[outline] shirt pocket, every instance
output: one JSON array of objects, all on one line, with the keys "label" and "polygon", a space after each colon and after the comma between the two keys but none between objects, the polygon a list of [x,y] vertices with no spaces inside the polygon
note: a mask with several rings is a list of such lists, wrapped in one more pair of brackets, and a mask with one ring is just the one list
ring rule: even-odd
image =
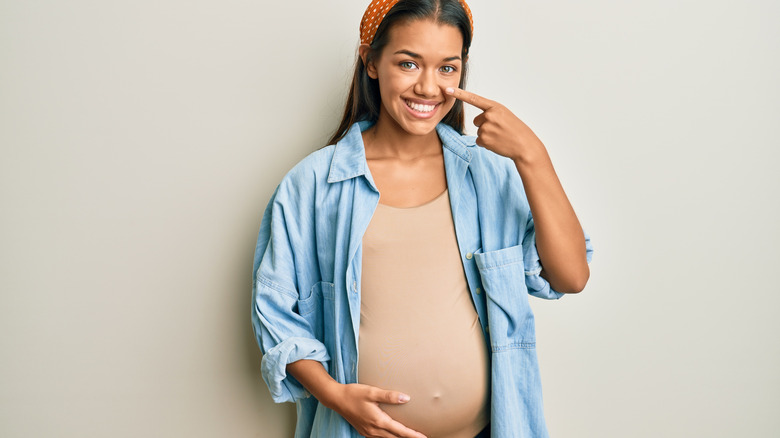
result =
[{"label": "shirt pocket", "polygon": [[325,319],[323,313],[323,299],[333,300],[335,293],[335,287],[333,283],[325,282],[317,282],[310,288],[307,297],[298,299],[298,312],[308,323],[315,338],[324,343],[324,323]]},{"label": "shirt pocket", "polygon": [[528,292],[525,280],[525,274],[522,245],[515,246],[487,252],[478,252],[474,254],[483,289],[486,297],[489,331],[491,340],[491,348],[494,353],[511,349],[526,348],[535,348],[535,326],[534,317],[528,301]]}]

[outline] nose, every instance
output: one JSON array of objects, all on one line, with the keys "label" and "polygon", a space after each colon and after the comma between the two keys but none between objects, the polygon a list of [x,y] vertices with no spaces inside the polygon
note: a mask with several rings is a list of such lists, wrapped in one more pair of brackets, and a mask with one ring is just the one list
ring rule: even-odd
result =
[{"label": "nose", "polygon": [[429,69],[425,69],[420,73],[414,90],[417,95],[428,97],[434,97],[438,95],[440,88],[437,82],[435,71]]}]

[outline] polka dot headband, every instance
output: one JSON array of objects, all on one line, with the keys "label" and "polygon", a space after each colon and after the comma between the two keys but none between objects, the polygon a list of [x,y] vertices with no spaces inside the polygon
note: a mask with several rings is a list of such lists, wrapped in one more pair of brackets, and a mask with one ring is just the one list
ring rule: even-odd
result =
[{"label": "polka dot headband", "polygon": [[[400,0],[373,0],[365,12],[360,25],[360,30],[361,44],[372,44],[376,33],[383,20],[387,14]],[[473,33],[473,19],[471,11],[465,0],[459,0],[469,19],[472,33]]]}]

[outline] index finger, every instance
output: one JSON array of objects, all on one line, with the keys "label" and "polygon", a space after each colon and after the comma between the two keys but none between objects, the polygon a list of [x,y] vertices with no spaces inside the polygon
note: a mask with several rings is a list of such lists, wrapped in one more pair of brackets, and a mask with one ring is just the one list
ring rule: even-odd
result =
[{"label": "index finger", "polygon": [[480,96],[474,93],[458,88],[450,87],[446,89],[447,93],[462,101],[474,106],[484,111],[486,111],[496,105],[496,102]]}]

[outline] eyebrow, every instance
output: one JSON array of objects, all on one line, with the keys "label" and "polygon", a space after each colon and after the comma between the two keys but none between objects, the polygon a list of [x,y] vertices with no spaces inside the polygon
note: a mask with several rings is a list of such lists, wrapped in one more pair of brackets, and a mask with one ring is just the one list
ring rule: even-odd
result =
[{"label": "eyebrow", "polygon": [[[406,50],[401,49],[393,54],[397,55],[400,54],[404,54],[413,58],[418,59],[422,59],[422,55]],[[448,62],[456,60],[461,60],[463,59],[459,56],[454,56],[443,59],[443,62]]]}]

